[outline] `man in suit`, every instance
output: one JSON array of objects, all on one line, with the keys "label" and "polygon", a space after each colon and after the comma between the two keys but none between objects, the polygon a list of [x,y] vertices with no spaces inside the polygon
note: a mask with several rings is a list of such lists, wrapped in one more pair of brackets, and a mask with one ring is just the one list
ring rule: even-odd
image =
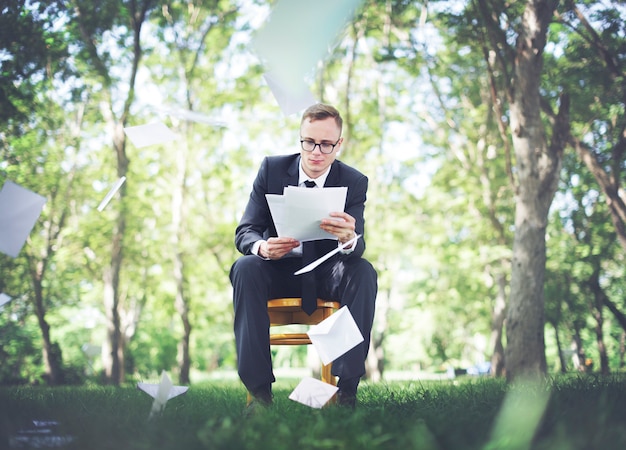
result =
[{"label": "man in suit", "polygon": [[[271,386],[274,381],[269,341],[269,318],[267,312],[267,302],[270,298],[311,296],[340,301],[342,306],[347,305],[364,338],[363,342],[334,361],[332,368],[333,375],[338,376],[338,404],[354,407],[359,380],[365,374],[365,360],[368,352],[377,291],[377,273],[371,264],[362,257],[365,249],[365,239],[361,237],[348,248],[342,250],[312,271],[312,285],[303,288],[303,276],[294,276],[294,272],[304,266],[302,253],[316,259],[354,238],[357,234],[364,235],[364,211],[368,181],[365,175],[335,158],[342,145],[342,119],[338,111],[330,105],[314,104],[303,113],[300,129],[300,154],[265,157],[254,182],[248,203],[236,231],[235,244],[243,255],[231,267],[230,278],[233,288],[234,324],[239,376],[255,401],[264,405],[272,404]],[[285,186],[305,186],[310,187],[348,187],[344,211],[331,212],[330,219],[323,219],[319,227],[337,237],[303,244],[291,237],[278,237],[264,194],[282,194]]]}]

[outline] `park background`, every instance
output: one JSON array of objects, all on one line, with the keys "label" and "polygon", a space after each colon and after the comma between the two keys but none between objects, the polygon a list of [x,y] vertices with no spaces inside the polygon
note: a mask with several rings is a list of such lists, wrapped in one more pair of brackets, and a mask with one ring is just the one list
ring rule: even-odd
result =
[{"label": "park background", "polygon": [[[303,36],[328,41],[328,53],[306,76],[315,98],[337,106],[344,116],[344,144],[339,158],[370,176],[366,209],[367,257],[379,271],[379,292],[367,376],[370,381],[437,376],[489,362],[494,376],[579,371],[607,374],[623,371],[626,335],[624,257],[626,246],[624,191],[626,11],[621,2],[381,1],[365,0],[335,37],[325,21],[313,21],[305,14],[295,17]],[[236,365],[228,272],[237,255],[232,239],[260,161],[266,155],[298,152],[299,114],[284,115],[262,76],[265,68],[250,44],[268,19],[273,1],[66,0],[39,2],[21,0],[0,3],[0,184],[9,180],[48,198],[41,215],[17,259],[0,254],[0,290],[13,299],[0,309],[0,384],[120,383],[155,378],[165,369],[181,384],[232,375]],[[180,136],[166,145],[137,148],[127,140],[122,128],[159,120]],[[275,367],[317,366],[304,349],[278,349],[275,354]],[[96,208],[111,186],[123,175],[127,180],[102,213]]]}]

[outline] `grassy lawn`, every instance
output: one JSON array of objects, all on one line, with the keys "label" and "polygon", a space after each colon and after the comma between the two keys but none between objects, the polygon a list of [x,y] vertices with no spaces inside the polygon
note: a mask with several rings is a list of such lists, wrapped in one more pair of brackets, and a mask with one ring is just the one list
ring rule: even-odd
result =
[{"label": "grassy lawn", "polygon": [[27,430],[36,431],[32,421],[54,421],[54,434],[69,441],[61,449],[176,449],[433,449],[495,450],[506,449],[626,449],[626,379],[614,376],[609,378],[587,377],[560,378],[542,386],[523,383],[513,390],[502,381],[487,378],[447,381],[364,384],[359,391],[359,404],[355,411],[333,406],[321,410],[313,409],[287,399],[297,382],[280,381],[275,386],[275,405],[251,417],[244,416],[245,392],[239,382],[215,382],[192,385],[187,393],[169,401],[161,416],[148,421],[152,398],[132,386],[119,388],[94,386],[52,388],[36,387],[0,387],[0,448],[32,448],[18,446]]}]

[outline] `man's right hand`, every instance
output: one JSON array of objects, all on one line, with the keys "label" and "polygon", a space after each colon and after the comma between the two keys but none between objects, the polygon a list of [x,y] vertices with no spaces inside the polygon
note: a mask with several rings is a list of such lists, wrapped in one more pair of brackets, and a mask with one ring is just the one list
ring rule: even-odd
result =
[{"label": "man's right hand", "polygon": [[281,258],[291,251],[299,246],[300,242],[293,238],[281,237],[272,237],[267,240],[262,242],[259,248],[259,254],[264,258],[275,260]]}]

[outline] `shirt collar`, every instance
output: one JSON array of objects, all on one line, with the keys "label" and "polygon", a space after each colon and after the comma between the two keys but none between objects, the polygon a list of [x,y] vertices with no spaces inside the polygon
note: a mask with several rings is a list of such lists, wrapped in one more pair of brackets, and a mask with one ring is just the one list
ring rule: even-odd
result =
[{"label": "shirt collar", "polygon": [[304,171],[302,167],[302,163],[300,159],[299,168],[299,175],[298,186],[302,186],[305,181],[310,180],[315,181],[317,188],[323,188],[330,171],[331,166],[321,175],[315,179],[311,179]]}]

